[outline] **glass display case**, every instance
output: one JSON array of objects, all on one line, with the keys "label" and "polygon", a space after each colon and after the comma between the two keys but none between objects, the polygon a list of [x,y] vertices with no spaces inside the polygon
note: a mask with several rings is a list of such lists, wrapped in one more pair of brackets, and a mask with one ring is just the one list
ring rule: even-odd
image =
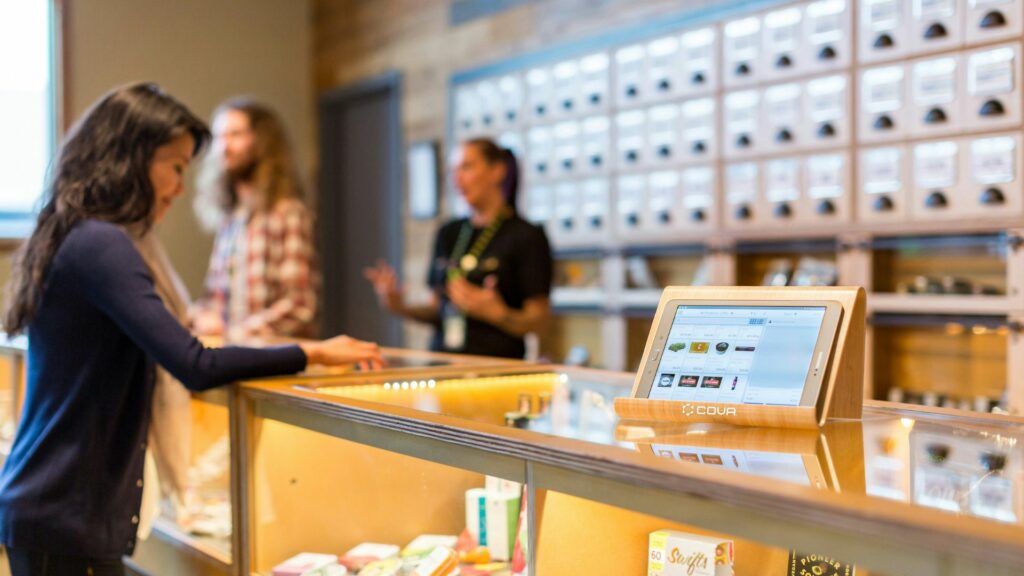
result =
[{"label": "glass display case", "polygon": [[[233,421],[234,388],[223,388],[193,395],[188,408],[188,425],[178,433],[187,437],[188,449],[187,491],[174,497],[162,494],[159,516],[154,523],[152,537],[141,542],[132,561],[136,567],[152,573],[235,574],[238,568],[233,550],[240,536],[235,527],[240,511],[236,509],[238,493],[234,484],[237,462],[232,456],[232,429],[239,424]],[[436,374],[464,370],[470,366],[506,366],[518,363],[510,360],[386,348],[381,352],[388,366],[375,374],[392,376],[429,370]],[[340,382],[353,378],[360,379],[364,375],[352,368],[328,368],[316,366],[299,375],[299,379],[313,380],[328,377]],[[285,343],[290,340],[270,341],[245,341],[246,345],[265,345]],[[208,341],[207,345],[220,345],[220,341]]]},{"label": "glass display case", "polygon": [[[629,394],[633,375],[556,366],[470,369],[457,374],[366,375],[362,378],[243,383],[237,409],[246,424],[239,439],[248,529],[241,560],[243,573],[269,574],[279,564],[302,552],[343,556],[359,544],[374,543],[409,552],[400,562],[410,569],[416,562],[409,544],[425,534],[448,537],[431,542],[463,551],[462,574],[509,574],[508,555],[539,576],[643,574],[654,563],[666,564],[665,547],[675,546],[677,559],[709,542],[739,575],[789,575],[793,566],[854,567],[860,575],[1014,574],[1024,557],[1024,529],[1021,510],[1024,420],[896,408],[891,404],[868,401],[863,421],[837,421],[816,432],[618,421],[612,408],[615,397]],[[489,514],[492,497],[500,501],[502,551],[483,562],[473,555],[482,527],[480,506]],[[489,491],[501,484],[521,498],[512,504]]]}]

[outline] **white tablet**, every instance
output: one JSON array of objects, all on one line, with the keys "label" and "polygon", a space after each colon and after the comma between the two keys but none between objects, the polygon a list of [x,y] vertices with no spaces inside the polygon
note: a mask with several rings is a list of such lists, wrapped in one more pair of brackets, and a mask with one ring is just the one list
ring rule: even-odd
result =
[{"label": "white tablet", "polygon": [[792,301],[763,300],[753,301],[671,300],[661,307],[654,321],[633,396],[644,399],[786,407],[815,407],[820,412],[822,382],[828,372],[843,309],[839,302],[810,300]]}]

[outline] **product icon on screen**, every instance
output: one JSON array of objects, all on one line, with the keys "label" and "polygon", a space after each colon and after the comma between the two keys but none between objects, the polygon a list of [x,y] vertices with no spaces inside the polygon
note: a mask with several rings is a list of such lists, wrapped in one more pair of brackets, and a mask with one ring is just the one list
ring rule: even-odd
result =
[{"label": "product icon on screen", "polygon": [[724,354],[729,350],[730,346],[727,342],[718,342],[715,347],[717,354]]},{"label": "product icon on screen", "polygon": [[680,378],[678,386],[683,387],[697,387],[699,382],[699,376],[693,375],[685,375]]},{"label": "product icon on screen", "polygon": [[720,388],[722,381],[722,376],[704,376],[701,387],[706,388]]},{"label": "product icon on screen", "polygon": [[679,460],[686,462],[699,463],[699,458],[696,453],[692,453],[680,452],[678,456]]},{"label": "product icon on screen", "polygon": [[675,376],[674,374],[665,373],[659,377],[658,386],[661,387],[671,387]]},{"label": "product icon on screen", "polygon": [[705,464],[719,465],[723,465],[723,461],[721,457],[717,455],[702,455],[702,459]]},{"label": "product icon on screen", "polygon": [[705,354],[709,351],[710,343],[708,342],[693,342],[690,346],[690,353],[695,354]]},{"label": "product icon on screen", "polygon": [[679,352],[685,350],[687,345],[683,342],[676,342],[669,345],[668,350],[672,352]]}]

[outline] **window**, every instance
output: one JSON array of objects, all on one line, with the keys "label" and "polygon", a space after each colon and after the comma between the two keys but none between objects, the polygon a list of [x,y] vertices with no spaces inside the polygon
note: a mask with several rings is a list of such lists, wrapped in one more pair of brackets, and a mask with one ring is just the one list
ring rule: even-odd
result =
[{"label": "window", "polygon": [[54,8],[52,0],[33,0],[13,2],[0,2],[0,111],[0,222],[0,236],[10,237],[24,235],[29,229],[44,183],[47,168],[54,151],[56,136],[56,83],[54,59]]}]

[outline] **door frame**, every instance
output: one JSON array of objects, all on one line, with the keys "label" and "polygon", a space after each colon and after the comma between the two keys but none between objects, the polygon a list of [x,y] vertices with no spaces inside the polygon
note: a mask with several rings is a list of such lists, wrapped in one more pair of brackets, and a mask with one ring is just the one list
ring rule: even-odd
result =
[{"label": "door frame", "polygon": [[[322,215],[338,214],[338,195],[328,193],[328,187],[338,185],[331,179],[326,158],[327,150],[340,150],[342,146],[337,135],[330,132],[326,119],[364,98],[382,93],[388,97],[388,118],[386,130],[388,145],[387,154],[394,169],[387,171],[388,180],[384,194],[383,210],[387,217],[380,224],[387,229],[384,258],[396,265],[396,269],[401,272],[404,250],[404,214],[403,205],[404,161],[401,154],[404,148],[401,117],[402,77],[399,71],[389,71],[381,75],[327,91],[320,96],[318,104],[319,157],[317,190],[318,212]],[[382,343],[399,347],[404,341],[402,322],[382,311],[387,341]],[[324,248],[330,246],[332,226],[339,223],[329,221],[325,216],[317,219],[318,244]],[[321,260],[325,277],[331,262],[321,253]],[[325,289],[322,310],[326,320],[329,300]]]}]

